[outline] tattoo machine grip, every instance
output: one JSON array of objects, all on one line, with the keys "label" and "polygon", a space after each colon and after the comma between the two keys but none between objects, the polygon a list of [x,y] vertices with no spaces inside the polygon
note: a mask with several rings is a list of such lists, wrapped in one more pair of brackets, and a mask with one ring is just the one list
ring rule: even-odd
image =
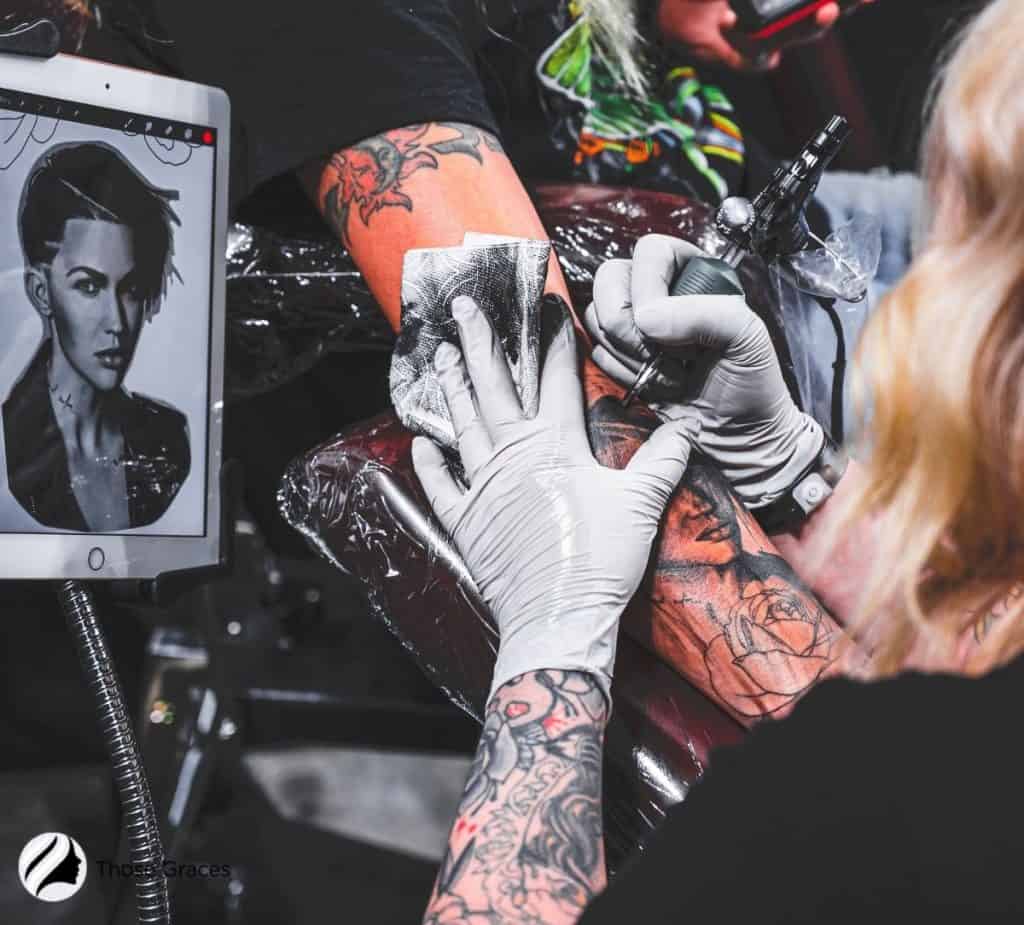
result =
[{"label": "tattoo machine grip", "polygon": [[669,293],[672,297],[703,295],[744,295],[744,291],[737,274],[731,265],[722,260],[708,257],[696,257],[689,260],[670,287]]},{"label": "tattoo machine grip", "polygon": [[[670,287],[669,295],[673,297],[704,295],[745,295],[744,291],[738,275],[732,265],[723,260],[709,257],[696,257],[688,260]],[[655,354],[642,368],[632,386],[622,400],[622,405],[628,405],[646,386],[657,372],[661,356]]]},{"label": "tattoo machine grip", "polygon": [[[735,270],[749,252],[769,261],[803,250],[810,238],[805,212],[825,170],[849,138],[852,129],[846,119],[838,115],[830,118],[823,129],[808,142],[791,163],[779,167],[770,182],[752,202],[735,196],[724,201],[716,216],[716,227],[726,242],[724,259],[696,258],[690,260],[670,288],[670,295],[745,295]],[[627,406],[647,385],[658,371],[660,358],[657,354],[641,368],[632,386],[621,401]]]}]

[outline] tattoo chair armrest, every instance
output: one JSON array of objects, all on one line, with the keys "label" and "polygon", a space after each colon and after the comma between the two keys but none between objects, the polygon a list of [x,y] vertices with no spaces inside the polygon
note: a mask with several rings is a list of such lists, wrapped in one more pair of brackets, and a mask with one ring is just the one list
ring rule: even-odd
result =
[{"label": "tattoo chair armrest", "polygon": [[[495,659],[497,636],[488,609],[480,602],[462,561],[430,516],[410,462],[411,435],[389,414],[357,426],[299,458],[288,468],[278,496],[283,515],[331,564],[362,581],[374,616],[383,621],[426,673],[459,706],[480,721]],[[606,808],[609,855],[614,863],[640,844],[670,805],[681,800],[702,772],[713,747],[735,743],[743,734],[739,726],[706,698],[625,635],[620,641],[613,718],[608,732]]]}]

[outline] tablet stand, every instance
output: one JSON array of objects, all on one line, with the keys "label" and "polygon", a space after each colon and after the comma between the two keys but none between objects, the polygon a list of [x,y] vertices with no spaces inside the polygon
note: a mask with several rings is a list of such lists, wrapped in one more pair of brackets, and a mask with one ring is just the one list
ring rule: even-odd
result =
[{"label": "tablet stand", "polygon": [[167,879],[163,869],[164,857],[157,820],[147,778],[119,679],[116,674],[99,622],[92,593],[83,582],[70,580],[59,583],[59,596],[86,680],[95,700],[99,716],[101,734],[110,756],[113,774],[122,807],[122,827],[128,841],[131,862],[144,865],[134,878],[138,923],[156,923],[169,925],[171,918]]},{"label": "tablet stand", "polygon": [[[127,845],[127,859],[141,871],[134,879],[138,922],[147,925],[170,925],[172,919],[160,829],[140,751],[120,682],[114,668],[98,618],[94,596],[85,582],[65,579],[58,584],[58,593],[87,683],[96,703],[102,737],[111,761],[113,775],[122,808],[122,826]],[[181,593],[199,585],[227,566],[223,543],[230,534],[221,525],[222,563],[218,566],[166,574],[145,582],[113,582],[115,594],[141,602],[162,605]],[[0,34],[0,53],[48,59],[59,52],[61,34],[53,20],[39,19]],[[227,467],[220,478],[223,501],[228,501],[224,486]],[[222,504],[222,519],[228,516],[226,506]]]}]

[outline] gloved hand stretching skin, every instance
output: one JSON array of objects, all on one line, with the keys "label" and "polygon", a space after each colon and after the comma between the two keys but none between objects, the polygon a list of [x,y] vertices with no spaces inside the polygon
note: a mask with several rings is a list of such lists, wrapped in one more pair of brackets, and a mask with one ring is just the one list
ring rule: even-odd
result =
[{"label": "gloved hand stretching skin", "polygon": [[585,324],[596,344],[592,360],[611,377],[629,388],[654,349],[667,355],[648,389],[652,407],[664,421],[695,413],[702,425],[695,445],[718,465],[746,505],[753,510],[779,498],[810,465],[824,444],[822,427],[796,407],[787,388],[766,327],[740,296],[669,296],[670,286],[687,259],[704,254],[688,242],[662,235],[650,235],[639,240],[631,260],[610,260],[598,270],[594,286],[594,301],[586,312]]},{"label": "gloved hand stretching skin", "polygon": [[685,414],[656,431],[623,471],[606,469],[595,461],[588,442],[573,331],[567,316],[561,320],[547,352],[541,376],[539,410],[535,419],[525,419],[502,348],[485,316],[469,298],[461,297],[452,304],[463,352],[450,344],[440,344],[434,359],[459,442],[459,451],[470,488],[464,492],[450,473],[438,446],[421,436],[412,443],[414,468],[441,523],[451,536],[498,624],[500,641],[491,694],[513,678],[536,669],[578,670],[592,674],[609,701],[619,619],[642,579],[661,516],[686,467],[697,426],[694,416]]}]

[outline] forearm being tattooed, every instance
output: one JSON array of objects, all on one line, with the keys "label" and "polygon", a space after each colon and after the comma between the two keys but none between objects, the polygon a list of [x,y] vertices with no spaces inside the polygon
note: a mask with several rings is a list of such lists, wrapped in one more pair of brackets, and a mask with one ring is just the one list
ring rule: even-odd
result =
[{"label": "forearm being tattooed", "polygon": [[575,922],[590,901],[606,884],[601,807],[602,746],[607,716],[606,700],[587,674],[549,670],[528,673],[501,687],[489,703],[477,753],[424,920],[427,925],[494,925],[501,923],[544,923],[550,925]]},{"label": "forearm being tattooed", "polygon": [[[365,140],[333,155],[328,161],[309,166],[299,174],[322,213],[352,255],[394,328],[400,321],[400,293],[403,255],[412,248],[460,245],[467,231],[547,240],[547,234],[515,170],[494,135],[470,125],[446,122],[404,126]],[[569,298],[556,260],[552,259],[548,290]]]},{"label": "forearm being tattooed", "polygon": [[[809,688],[827,674],[838,670],[843,638],[841,630],[779,554],[715,468],[695,455],[665,515],[661,537],[656,541],[650,574],[622,620],[627,631],[746,725],[768,716],[783,716]],[[588,364],[584,381],[591,441],[596,457],[605,464],[620,469],[659,423],[654,415],[636,403],[624,410],[616,399],[620,391],[599,370]]]}]

